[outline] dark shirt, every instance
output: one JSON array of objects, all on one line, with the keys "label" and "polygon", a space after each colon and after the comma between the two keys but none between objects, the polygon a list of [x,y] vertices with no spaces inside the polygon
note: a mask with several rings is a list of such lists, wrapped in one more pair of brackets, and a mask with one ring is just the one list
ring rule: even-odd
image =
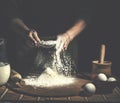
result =
[{"label": "dark shirt", "polygon": [[34,28],[37,32],[38,30],[38,34],[43,35],[57,35],[64,32],[72,26],[73,26],[76,21],[80,19],[82,19],[87,23],[90,21],[92,8],[90,8],[94,5],[90,5],[94,2],[93,1],[83,0],[4,0],[6,6],[5,7],[5,12],[8,22],[9,22],[16,18],[21,18],[26,25],[30,28]]},{"label": "dark shirt", "polygon": [[[10,28],[11,28],[12,24],[13,21],[17,18],[21,19],[29,28],[31,28],[35,29],[38,33],[40,38],[41,38],[41,36],[53,35],[57,35],[60,33],[66,32],[66,30],[73,26],[77,21],[78,20],[82,19],[83,20],[88,24],[90,22],[93,10],[94,4],[95,4],[93,0],[0,0],[3,2],[1,4],[4,9],[1,9],[3,16],[4,14],[3,20],[5,25],[6,23],[6,28],[4,29],[6,32],[7,27]],[[31,53],[33,56],[34,54],[33,51],[25,50],[21,45],[17,44],[18,41],[22,42],[24,41],[20,39],[16,33],[14,35],[14,30],[11,34],[11,32],[7,33],[7,41],[8,57],[10,62],[13,67],[14,68],[18,68],[19,70],[23,69],[24,70],[23,64],[29,64],[29,66],[32,65],[33,61],[29,62],[29,60],[33,60],[33,59],[34,56],[31,57]],[[72,47],[73,51],[77,51],[78,50],[74,49],[76,47],[77,49],[77,46],[73,46],[75,47]],[[25,31],[20,29],[22,32],[18,33],[22,35],[23,32],[26,33]],[[78,55],[76,54],[78,53],[74,53],[74,56]],[[25,67],[25,69],[28,68],[30,67]],[[17,25],[13,26],[16,27],[17,27]],[[31,58],[33,58],[32,59],[28,59]],[[17,67],[15,66],[18,65]]]}]

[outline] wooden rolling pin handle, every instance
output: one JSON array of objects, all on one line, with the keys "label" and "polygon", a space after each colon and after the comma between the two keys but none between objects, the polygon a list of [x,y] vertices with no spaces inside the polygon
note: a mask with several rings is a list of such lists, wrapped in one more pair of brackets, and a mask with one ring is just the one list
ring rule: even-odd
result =
[{"label": "wooden rolling pin handle", "polygon": [[103,64],[104,63],[105,53],[105,45],[103,44],[102,43],[101,48],[100,59],[100,63]]}]

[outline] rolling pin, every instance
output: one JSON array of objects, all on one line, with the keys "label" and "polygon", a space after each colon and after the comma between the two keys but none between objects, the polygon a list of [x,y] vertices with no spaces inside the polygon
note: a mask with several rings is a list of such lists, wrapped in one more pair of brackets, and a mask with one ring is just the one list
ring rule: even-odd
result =
[{"label": "rolling pin", "polygon": [[100,61],[99,61],[102,65],[104,63],[105,53],[105,45],[103,43],[101,46],[100,59]]}]

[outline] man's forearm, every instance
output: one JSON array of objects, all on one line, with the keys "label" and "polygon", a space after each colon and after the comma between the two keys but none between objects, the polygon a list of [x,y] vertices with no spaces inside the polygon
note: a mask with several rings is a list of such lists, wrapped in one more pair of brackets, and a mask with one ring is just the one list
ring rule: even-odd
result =
[{"label": "man's forearm", "polygon": [[11,26],[11,29],[19,35],[22,36],[26,35],[28,33],[29,29],[24,23],[21,19],[17,18],[16,18],[14,19],[13,19],[10,26]]},{"label": "man's forearm", "polygon": [[80,33],[81,33],[84,28],[85,28],[86,24],[84,20],[79,20],[75,25],[68,30],[66,32],[70,39],[71,40],[72,40]]}]

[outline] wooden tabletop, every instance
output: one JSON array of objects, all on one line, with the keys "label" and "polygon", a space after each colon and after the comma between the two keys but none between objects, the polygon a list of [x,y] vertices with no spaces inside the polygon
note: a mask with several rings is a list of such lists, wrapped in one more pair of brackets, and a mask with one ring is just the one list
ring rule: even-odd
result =
[{"label": "wooden tabletop", "polygon": [[3,102],[9,101],[8,103],[11,101],[12,103],[12,101],[19,102],[38,102],[36,101],[41,102],[46,102],[44,101],[52,103],[55,102],[55,103],[58,102],[66,103],[67,102],[116,102],[120,103],[120,88],[118,87],[114,88],[112,92],[105,94],[95,94],[91,96],[79,96],[63,97],[44,97],[30,96],[14,92],[6,87],[7,86],[1,86],[0,89],[0,103],[5,103]]},{"label": "wooden tabletop", "polygon": [[116,102],[120,103],[120,84],[117,86],[112,90],[110,91],[112,92],[103,93],[105,92],[101,93],[96,93],[90,96],[84,95],[73,96],[57,97],[48,97],[32,96],[28,95],[17,92],[16,92],[12,90],[8,87],[4,85],[5,86],[0,86],[0,103],[7,103],[16,102],[14,103],[18,102],[23,103],[27,102],[25,103],[32,102],[39,102],[39,103],[43,102],[47,103],[45,102],[54,103],[74,103],[78,102],[76,103],[86,102],[90,103],[90,102],[94,103],[92,102],[98,102],[96,103],[101,102],[99,103],[104,102]]}]

